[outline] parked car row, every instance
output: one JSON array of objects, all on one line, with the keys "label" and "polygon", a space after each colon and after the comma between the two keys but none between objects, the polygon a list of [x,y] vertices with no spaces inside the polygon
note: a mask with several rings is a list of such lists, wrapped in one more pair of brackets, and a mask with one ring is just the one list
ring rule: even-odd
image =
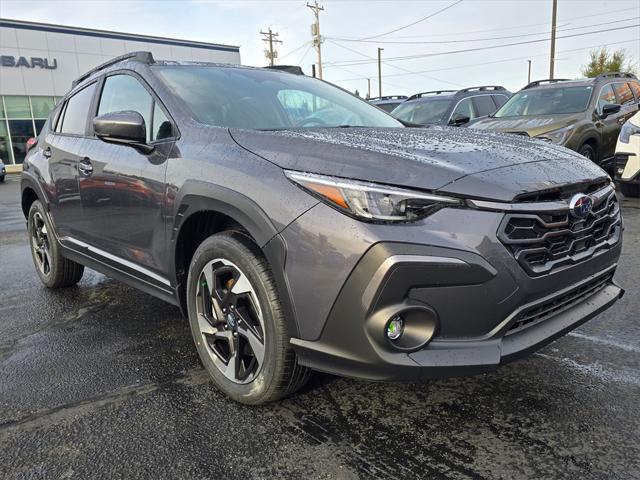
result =
[{"label": "parked car row", "polygon": [[[614,72],[602,74],[594,78],[576,80],[558,79],[539,80],[528,84],[518,92],[512,95],[503,87],[495,86],[474,87],[456,91],[444,90],[420,93],[403,100],[390,114],[406,123],[423,126],[434,125],[466,126],[470,128],[512,133],[536,138],[569,148],[592,160],[613,176],[623,161],[628,164],[624,148],[620,157],[614,157],[617,140],[623,125],[638,111],[640,100],[640,84],[634,74]],[[633,169],[634,161],[628,168]],[[630,125],[627,130],[634,130]]]}]

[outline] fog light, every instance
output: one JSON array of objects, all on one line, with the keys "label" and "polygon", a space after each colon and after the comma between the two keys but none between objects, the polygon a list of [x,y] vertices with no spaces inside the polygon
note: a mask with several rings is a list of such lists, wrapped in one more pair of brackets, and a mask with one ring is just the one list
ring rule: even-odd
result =
[{"label": "fog light", "polygon": [[397,340],[403,334],[404,328],[404,321],[401,316],[396,316],[388,323],[387,328],[387,337],[391,340]]}]

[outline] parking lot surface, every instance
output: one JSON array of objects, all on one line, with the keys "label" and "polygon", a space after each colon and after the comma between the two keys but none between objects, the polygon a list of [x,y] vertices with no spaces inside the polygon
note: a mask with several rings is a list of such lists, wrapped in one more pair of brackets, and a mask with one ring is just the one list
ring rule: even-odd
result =
[{"label": "parking lot surface", "polygon": [[424,478],[435,479],[640,479],[640,200],[622,200],[626,228],[624,250],[616,278],[628,291],[613,308],[532,356],[503,367],[494,373],[422,384],[379,384],[318,374],[301,393],[278,404],[251,408],[233,403],[211,385],[199,362],[186,324],[176,308],[88,269],[78,287],[51,292],[42,286],[32,265],[19,198],[19,179],[12,175],[0,187],[0,479],[91,478],[169,478],[228,479],[293,478],[316,479]]}]

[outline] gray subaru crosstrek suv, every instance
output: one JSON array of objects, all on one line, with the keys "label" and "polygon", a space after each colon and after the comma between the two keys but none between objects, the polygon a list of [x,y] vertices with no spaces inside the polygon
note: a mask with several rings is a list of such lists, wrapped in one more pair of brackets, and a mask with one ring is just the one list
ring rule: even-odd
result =
[{"label": "gray subaru crosstrek suv", "polygon": [[111,61],[83,75],[53,111],[36,144],[28,152],[22,176],[22,199],[36,271],[47,287],[74,286],[87,266],[179,306],[188,318],[199,356],[216,385],[233,399],[254,404],[279,399],[301,387],[312,369],[375,380],[416,380],[489,371],[550,342],[611,306],[623,293],[613,279],[621,249],[622,223],[618,201],[609,177],[592,162],[564,148],[518,136],[443,127],[410,129],[371,105],[330,84],[308,77],[263,69],[222,65],[155,61],[150,53],[138,52]]}]

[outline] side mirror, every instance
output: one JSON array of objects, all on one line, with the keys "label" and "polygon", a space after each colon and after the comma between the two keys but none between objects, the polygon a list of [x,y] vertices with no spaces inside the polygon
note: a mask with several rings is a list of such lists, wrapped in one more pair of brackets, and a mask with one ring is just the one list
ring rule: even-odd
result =
[{"label": "side mirror", "polygon": [[610,115],[617,113],[621,110],[621,105],[617,104],[605,104],[602,108],[601,118],[605,118]]},{"label": "side mirror", "polygon": [[133,111],[119,111],[104,114],[94,118],[93,122],[94,132],[97,137],[106,142],[117,143],[133,146],[142,150],[147,154],[154,149],[146,144],[146,127],[144,119],[140,113]]},{"label": "side mirror", "polygon": [[457,114],[454,114],[449,122],[449,125],[458,126],[468,123],[471,119],[469,117],[465,115],[460,113],[455,113]]}]

